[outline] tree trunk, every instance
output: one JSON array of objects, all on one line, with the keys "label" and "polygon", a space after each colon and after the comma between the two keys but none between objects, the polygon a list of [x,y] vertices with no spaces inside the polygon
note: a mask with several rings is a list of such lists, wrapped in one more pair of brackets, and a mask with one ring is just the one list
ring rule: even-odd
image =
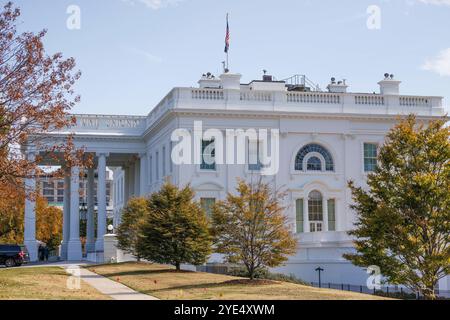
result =
[{"label": "tree trunk", "polygon": [[175,266],[177,271],[180,271],[181,269],[181,264],[178,262],[176,262]]},{"label": "tree trunk", "polygon": [[250,279],[250,280],[254,280],[254,272],[255,274],[254,269],[254,268],[255,267],[251,266],[248,268],[248,272]]},{"label": "tree trunk", "polygon": [[432,287],[430,289],[430,287],[423,289],[422,292],[423,295],[425,300],[436,300],[436,296],[434,290],[434,286]]}]

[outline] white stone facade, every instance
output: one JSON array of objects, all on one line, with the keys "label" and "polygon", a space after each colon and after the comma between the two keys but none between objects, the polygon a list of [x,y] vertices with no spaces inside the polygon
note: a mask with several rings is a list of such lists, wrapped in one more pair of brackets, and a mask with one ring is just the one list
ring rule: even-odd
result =
[{"label": "white stone facade", "polygon": [[[77,115],[77,125],[70,130],[76,133],[76,144],[95,154],[99,169],[107,166],[114,169],[114,205],[115,226],[120,220],[120,209],[132,195],[145,195],[158,190],[166,178],[180,186],[190,183],[204,203],[225,198],[227,192],[234,192],[238,178],[253,179],[260,174],[245,164],[226,165],[217,164],[214,170],[206,170],[195,164],[174,165],[171,160],[171,134],[175,129],[184,128],[192,132],[195,121],[202,121],[204,130],[214,128],[223,131],[227,129],[278,129],[280,133],[279,173],[264,178],[278,189],[287,191],[286,204],[289,208],[286,213],[290,217],[292,232],[296,233],[300,250],[279,271],[293,274],[307,281],[317,281],[317,266],[323,267],[322,281],[360,285],[365,284],[367,276],[364,270],[354,266],[342,258],[342,254],[352,250],[352,240],[346,233],[354,227],[355,215],[349,207],[352,198],[346,182],[353,179],[357,185],[364,185],[367,172],[373,163],[373,154],[382,143],[387,132],[396,122],[399,115],[414,113],[425,122],[444,115],[441,97],[407,96],[398,94],[400,82],[388,77],[380,81],[380,94],[347,93],[346,83],[330,83],[327,92],[288,91],[283,81],[254,81],[249,84],[240,84],[240,74],[227,73],[216,79],[202,77],[199,88],[173,88],[147,116],[123,116]],[[63,238],[70,244],[68,250],[79,245],[73,236]],[[102,251],[102,238],[98,238],[95,247],[98,252]],[[210,261],[217,261],[221,257],[214,255]],[[71,202],[70,211],[75,210],[75,202]],[[70,218],[76,219],[76,213],[70,212]],[[103,212],[103,203],[99,203],[99,211]],[[297,154],[303,149],[305,153],[301,157]],[[102,214],[98,221],[105,221]],[[104,225],[99,226],[104,234]],[[101,187],[98,192],[105,193]]]}]

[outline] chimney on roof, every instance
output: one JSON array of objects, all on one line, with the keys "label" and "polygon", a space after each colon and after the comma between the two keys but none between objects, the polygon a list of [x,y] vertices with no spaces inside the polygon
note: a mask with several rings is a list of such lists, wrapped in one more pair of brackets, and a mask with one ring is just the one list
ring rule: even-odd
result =
[{"label": "chimney on roof", "polygon": [[330,83],[327,87],[328,91],[331,93],[346,93],[347,91],[348,85],[346,85],[346,80],[344,80],[336,82],[336,80],[333,76]]},{"label": "chimney on roof", "polygon": [[268,75],[267,72],[267,70],[263,70],[263,76],[262,80],[265,82],[271,82],[273,81],[273,77],[272,75]]},{"label": "chimney on roof", "polygon": [[202,75],[202,77],[198,82],[200,88],[219,88],[221,83],[220,79],[216,78],[212,73],[208,72],[208,73]]},{"label": "chimney on roof", "polygon": [[227,72],[229,73],[223,73],[220,77],[221,82],[222,86],[223,89],[240,90],[240,86],[241,74],[237,74],[231,73]]},{"label": "chimney on roof", "polygon": [[380,87],[380,94],[385,95],[399,95],[399,89],[401,81],[395,80],[393,74],[385,73],[384,75],[384,79],[378,83]]}]

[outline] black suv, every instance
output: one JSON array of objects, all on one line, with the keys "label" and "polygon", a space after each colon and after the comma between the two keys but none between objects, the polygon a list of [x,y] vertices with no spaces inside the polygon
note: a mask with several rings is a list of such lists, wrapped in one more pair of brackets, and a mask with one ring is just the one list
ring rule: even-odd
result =
[{"label": "black suv", "polygon": [[29,256],[25,246],[13,245],[4,245],[0,244],[0,265],[4,265],[7,267],[21,266],[23,264],[29,262]]}]

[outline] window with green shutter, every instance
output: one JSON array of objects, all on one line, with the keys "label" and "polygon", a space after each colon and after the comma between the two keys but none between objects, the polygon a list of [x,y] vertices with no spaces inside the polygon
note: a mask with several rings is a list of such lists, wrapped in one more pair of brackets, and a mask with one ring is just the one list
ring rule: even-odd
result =
[{"label": "window with green shutter", "polygon": [[296,202],[296,231],[297,233],[301,233],[304,232],[303,227],[303,221],[304,217],[303,206],[303,199],[297,199]]},{"label": "window with green shutter", "polygon": [[200,167],[201,170],[216,170],[215,155],[215,144],[214,139],[210,140],[202,140],[202,148],[201,153],[202,161]]},{"label": "window with green shutter", "polygon": [[364,143],[364,171],[367,172],[374,172],[377,166],[377,144],[371,143]]},{"label": "window with green shutter", "polygon": [[336,223],[335,204],[335,199],[329,199],[328,202],[328,231],[335,231],[336,229]]}]

